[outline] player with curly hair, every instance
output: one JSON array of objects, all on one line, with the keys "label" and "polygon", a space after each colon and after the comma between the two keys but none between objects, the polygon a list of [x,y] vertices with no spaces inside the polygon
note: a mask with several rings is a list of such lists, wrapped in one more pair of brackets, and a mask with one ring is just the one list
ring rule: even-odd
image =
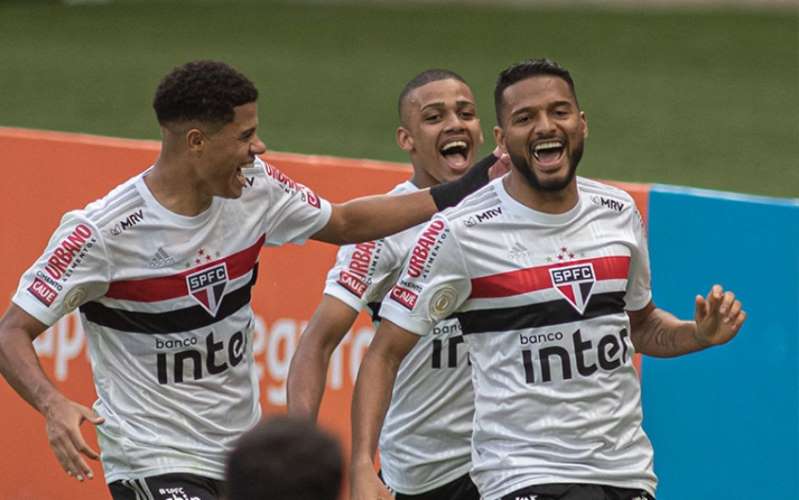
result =
[{"label": "player with curly hair", "polygon": [[[333,205],[258,157],[266,150],[258,135],[257,90],[249,78],[222,62],[195,61],[176,68],[159,83],[153,104],[160,127],[163,146],[155,164],[82,209],[65,214],[42,256],[24,273],[10,307],[0,321],[0,371],[13,388],[44,417],[50,447],[65,471],[79,480],[93,476],[84,458],[100,458],[86,443],[78,427],[84,420],[96,425],[105,476],[114,499],[165,498],[217,499],[221,488],[225,457],[236,439],[260,419],[259,391],[251,344],[254,319],[249,297],[258,275],[259,248],[314,239],[337,244],[373,240],[418,224],[488,180],[483,170],[454,183],[401,196],[366,197]],[[97,397],[92,409],[66,398],[49,380],[39,364],[31,342],[57,320],[77,307],[87,336]]]}]

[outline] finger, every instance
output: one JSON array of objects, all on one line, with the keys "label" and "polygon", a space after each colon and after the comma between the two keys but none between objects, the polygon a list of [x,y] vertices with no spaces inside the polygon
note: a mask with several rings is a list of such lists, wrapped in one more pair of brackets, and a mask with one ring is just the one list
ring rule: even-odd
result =
[{"label": "finger", "polygon": [[88,446],[82,434],[81,434],[79,430],[70,432],[70,438],[72,442],[73,447],[79,452],[94,460],[98,460],[99,456],[98,452]]},{"label": "finger", "polygon": [[738,315],[733,326],[733,330],[736,334],[739,331],[745,321],[747,317],[747,313],[745,311],[741,311]]},{"label": "finger", "polygon": [[741,310],[742,306],[741,302],[739,300],[735,300],[730,308],[728,316],[731,322],[737,321],[737,317]]},{"label": "finger", "polygon": [[[78,456],[77,462],[82,472],[84,477],[88,479],[93,479],[93,472],[87,463],[82,457]],[[83,479],[79,477],[79,481]]]},{"label": "finger", "polygon": [[82,418],[86,420],[95,425],[99,425],[105,422],[104,417],[98,415],[91,409],[84,406],[81,406],[78,408]]},{"label": "finger", "polygon": [[695,318],[696,322],[700,322],[706,317],[707,313],[707,303],[704,297],[700,295],[696,295],[695,300]]},{"label": "finger", "polygon": [[733,292],[729,291],[724,293],[719,307],[719,314],[724,317],[724,321],[728,321],[727,315],[731,308],[731,307],[735,300],[735,296]]},{"label": "finger", "polygon": [[80,464],[80,459],[77,451],[72,444],[67,440],[63,440],[58,447],[60,451],[60,459],[62,465],[70,476],[74,477],[80,481],[83,481],[84,472],[83,471]]},{"label": "finger", "polygon": [[62,443],[58,441],[51,441],[50,444],[52,450],[58,462],[61,467],[69,476],[74,476],[73,471],[70,466],[66,451],[65,450]]},{"label": "finger", "polygon": [[98,452],[92,448],[88,446],[88,445],[85,441],[81,440],[77,447],[77,448],[80,453],[93,460],[99,460],[100,456]]},{"label": "finger", "polygon": [[707,313],[709,315],[716,315],[721,301],[722,295],[722,288],[718,285],[714,285],[710,291],[707,297],[707,304],[708,302]]}]

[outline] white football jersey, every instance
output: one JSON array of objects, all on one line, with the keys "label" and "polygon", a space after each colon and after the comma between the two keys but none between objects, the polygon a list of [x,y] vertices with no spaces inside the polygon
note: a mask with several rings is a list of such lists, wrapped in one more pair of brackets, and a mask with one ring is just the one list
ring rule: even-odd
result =
[{"label": "white football jersey", "polygon": [[[400,365],[394,387],[391,401],[380,436],[381,473],[386,484],[396,491],[410,496],[429,491],[467,474],[470,468],[470,446],[474,405],[468,354],[457,320],[452,318],[431,325],[431,334],[421,338]],[[324,293],[337,298],[358,312],[368,305],[374,312],[396,281],[405,259],[412,247],[423,224],[379,240],[340,247],[336,264],[328,274]],[[390,194],[402,194],[419,191],[415,185],[407,181],[393,188]]]},{"label": "white football jersey", "polygon": [[416,334],[426,334],[435,322],[454,313],[459,320],[471,357],[475,397],[475,412],[471,474],[483,497],[491,500],[534,484],[574,482],[642,489],[654,494],[656,486],[652,447],[641,426],[640,383],[631,361],[634,353],[626,310],[640,310],[651,301],[649,263],[643,222],[630,196],[621,190],[578,177],[579,202],[567,213],[553,215],[534,211],[510,197],[500,178],[436,217],[422,231],[398,281],[381,308],[381,316]]},{"label": "white football jersey", "polygon": [[106,420],[97,430],[107,482],[176,472],[191,473],[222,480],[225,457],[238,437],[260,420],[259,390],[252,354],[253,313],[250,305],[251,289],[256,280],[260,247],[301,242],[321,229],[330,218],[330,204],[261,160],[243,172],[247,183],[240,199],[213,198],[210,208],[194,218],[172,213],[157,202],[144,182],[145,172],[120,185],[103,198],[80,210],[66,213],[42,256],[22,277],[13,302],[47,325],[79,306],[83,328],[87,335],[97,399],[93,409]]}]

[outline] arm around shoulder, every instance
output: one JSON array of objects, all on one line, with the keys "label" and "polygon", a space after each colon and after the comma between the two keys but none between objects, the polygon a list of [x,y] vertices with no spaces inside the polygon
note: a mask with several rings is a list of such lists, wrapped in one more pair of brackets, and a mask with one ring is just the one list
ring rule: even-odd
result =
[{"label": "arm around shoulder", "polygon": [[424,222],[437,212],[457,204],[465,197],[488,183],[492,176],[504,174],[509,167],[509,160],[501,157],[500,152],[496,150],[475,164],[467,174],[456,180],[437,185],[430,189],[424,189],[414,193],[396,196],[386,195],[358,198],[342,204],[333,205],[331,217],[327,225],[311,238],[335,244],[356,243],[377,239],[396,233]]}]

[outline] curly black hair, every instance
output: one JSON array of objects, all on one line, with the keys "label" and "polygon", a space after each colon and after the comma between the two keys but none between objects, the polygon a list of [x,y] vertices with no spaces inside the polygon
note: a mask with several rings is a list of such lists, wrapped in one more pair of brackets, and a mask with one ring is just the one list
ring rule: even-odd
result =
[{"label": "curly black hair", "polygon": [[225,474],[226,484],[226,498],[240,500],[268,499],[273,500],[334,500],[338,498],[342,479],[343,463],[341,448],[337,440],[308,420],[282,416],[272,416],[243,435],[227,458]]},{"label": "curly black hair", "polygon": [[529,59],[512,65],[501,72],[497,80],[494,95],[497,123],[501,125],[502,119],[501,113],[504,101],[503,96],[504,90],[510,86],[518,82],[535,76],[548,75],[558,77],[565,81],[568,85],[577,103],[577,98],[575,90],[574,82],[568,70],[567,70],[556,62],[545,58],[540,59]]},{"label": "curly black hair", "polygon": [[233,120],[235,107],[257,101],[258,93],[253,83],[245,76],[227,64],[215,61],[200,60],[187,63],[174,69],[161,80],[155,94],[153,105],[159,124],[164,125],[188,121],[197,121],[205,123],[226,124]]}]

